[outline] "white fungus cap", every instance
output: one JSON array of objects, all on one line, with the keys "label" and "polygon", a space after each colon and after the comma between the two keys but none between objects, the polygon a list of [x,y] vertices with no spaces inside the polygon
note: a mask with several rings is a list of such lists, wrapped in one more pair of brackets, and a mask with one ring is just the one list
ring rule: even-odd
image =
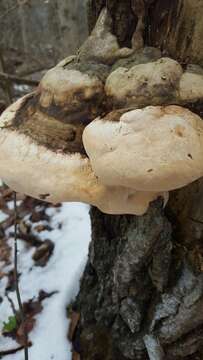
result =
[{"label": "white fungus cap", "polygon": [[76,201],[88,203],[98,207],[101,211],[111,214],[132,214],[141,215],[146,212],[151,201],[155,200],[159,196],[165,197],[166,194],[151,192],[140,192],[133,189],[117,186],[107,186],[102,184],[95,175],[92,169],[89,159],[85,156],[78,153],[68,154],[46,148],[46,146],[40,145],[27,135],[12,127],[12,122],[15,117],[16,112],[24,102],[25,99],[21,99],[5,111],[0,118],[0,178],[15,191],[43,200],[54,203],[69,201]]},{"label": "white fungus cap", "polygon": [[140,191],[167,191],[182,187],[203,176],[203,122],[199,116],[184,108],[177,106],[168,106],[164,107],[158,106],[150,106],[145,108],[131,111],[125,113],[121,116],[119,121],[108,121],[108,115],[103,119],[99,118],[89,124],[85,129],[83,133],[83,142],[87,153],[90,159],[93,170],[103,184],[110,186],[123,186],[133,188]]}]

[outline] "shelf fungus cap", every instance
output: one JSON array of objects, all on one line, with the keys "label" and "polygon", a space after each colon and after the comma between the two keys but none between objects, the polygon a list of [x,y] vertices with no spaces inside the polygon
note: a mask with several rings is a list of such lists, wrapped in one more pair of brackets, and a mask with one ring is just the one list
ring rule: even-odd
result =
[{"label": "shelf fungus cap", "polygon": [[165,57],[151,62],[135,65],[129,69],[126,67],[118,67],[115,71],[111,72],[106,81],[105,88],[106,95],[108,96],[110,103],[118,107],[127,107],[131,106],[136,107],[146,106],[150,104],[155,105],[169,104],[177,98],[178,94],[178,88],[180,79],[183,72],[181,65],[175,60]]},{"label": "shelf fungus cap", "polygon": [[[39,144],[36,139],[29,135],[24,126],[15,123],[18,111],[23,109],[31,95],[28,95],[9,107],[0,117],[0,178],[15,191],[49,202],[55,203],[69,201],[76,201],[88,203],[98,207],[101,211],[111,214],[132,214],[141,215],[146,212],[151,201],[155,200],[159,196],[165,196],[164,194],[151,192],[140,192],[133,189],[117,186],[110,187],[102,184],[95,175],[91,166],[90,161],[83,151],[76,150],[68,152],[58,149],[50,148],[46,142]],[[52,121],[49,117],[48,121]]]},{"label": "shelf fungus cap", "polygon": [[[45,145],[41,145],[34,140],[29,136],[11,124],[11,117],[7,114],[8,108],[0,118],[0,178],[15,191],[40,199],[55,203],[62,201],[84,201],[88,199],[88,194],[86,190],[89,186],[84,183],[92,180],[87,159],[79,153],[64,153],[57,150],[52,150]],[[2,125],[9,116],[10,120],[10,125],[5,127]]]},{"label": "shelf fungus cap", "polygon": [[[76,123],[75,126],[61,122],[37,110],[34,114],[29,112],[29,102],[35,100],[36,93],[23,97],[3,112],[0,118],[0,178],[14,190],[36,198],[43,199],[49,202],[72,201],[79,201],[90,202],[95,190],[97,184],[88,159],[85,153],[82,142],[80,125]],[[91,188],[92,194],[89,193]]]},{"label": "shelf fungus cap", "polygon": [[102,99],[104,95],[103,84],[101,80],[95,75],[91,75],[87,73],[74,69],[69,69],[59,65],[51,69],[47,72],[42,79],[39,86],[39,95],[40,93],[39,102],[42,107],[47,108],[51,106],[66,108],[70,113],[70,110],[74,111],[74,109],[81,108],[81,105],[85,104],[87,107],[87,103],[94,99],[96,103]]},{"label": "shelf fungus cap", "polygon": [[103,184],[110,186],[123,186],[133,188],[140,191],[167,191],[182,187],[203,176],[203,122],[199,116],[184,108],[172,105],[167,107],[157,106],[151,106],[144,108],[125,112],[112,120],[111,112],[104,119],[99,118],[90,123],[85,129],[83,133],[83,142],[95,173]]}]

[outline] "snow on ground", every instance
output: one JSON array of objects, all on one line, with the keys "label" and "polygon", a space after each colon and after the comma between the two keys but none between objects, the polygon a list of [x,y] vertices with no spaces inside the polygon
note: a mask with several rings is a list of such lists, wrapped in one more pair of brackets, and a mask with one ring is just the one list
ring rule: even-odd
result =
[{"label": "snow on ground", "polygon": [[[36,323],[29,337],[33,344],[29,349],[29,360],[71,360],[70,345],[67,340],[68,320],[66,317],[66,307],[74,298],[79,288],[79,280],[83,271],[87,256],[88,246],[90,239],[90,229],[89,208],[87,205],[76,203],[65,203],[59,208],[49,208],[45,211],[52,217],[50,224],[54,230],[50,231],[46,230],[37,235],[43,240],[48,238],[54,242],[55,246],[53,253],[45,267],[35,267],[32,258],[34,248],[28,249],[23,241],[19,240],[19,257],[20,289],[23,302],[38,296],[40,289],[49,293],[53,291],[58,291],[57,293],[48,298],[43,301],[43,311],[36,316]],[[4,295],[4,293],[7,281],[4,277],[0,282],[0,296],[4,299],[0,306],[0,332],[3,326],[3,322],[7,321],[8,317],[13,315],[8,299]],[[19,345],[9,338],[0,336],[0,351],[18,347]],[[23,360],[23,352],[20,351],[12,355],[3,356],[4,360]],[[10,292],[10,296],[17,307],[16,297],[14,292]],[[0,212],[0,221],[4,220],[4,215]],[[10,244],[13,244],[13,239],[10,239]]]}]

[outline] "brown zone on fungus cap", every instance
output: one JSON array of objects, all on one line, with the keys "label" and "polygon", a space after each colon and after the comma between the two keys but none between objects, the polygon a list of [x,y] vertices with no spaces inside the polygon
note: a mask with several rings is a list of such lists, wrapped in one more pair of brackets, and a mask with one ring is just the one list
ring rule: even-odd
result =
[{"label": "brown zone on fungus cap", "polygon": [[[30,96],[22,103],[13,120],[11,129],[16,130],[26,135],[37,143],[57,152],[64,153],[79,153],[86,156],[82,141],[82,134],[85,127],[96,117],[104,111],[105,105],[105,94],[103,88],[103,82],[96,74],[99,70],[94,66],[90,67],[89,73],[85,67],[83,73],[78,69],[83,65],[74,64],[73,70],[69,69],[65,70],[61,67],[56,67],[49,71],[42,80],[35,93]],[[109,70],[103,66],[100,72],[105,74],[105,79]]]},{"label": "brown zone on fungus cap", "polygon": [[[56,112],[52,112],[52,116],[50,115],[51,109],[49,113],[44,112],[42,107],[38,106],[38,101],[39,95],[34,94],[28,98],[17,112],[12,124],[11,130],[19,129],[18,131],[30,137],[35,142],[57,152],[66,153],[79,153],[82,155],[86,155],[86,153],[82,141],[82,134],[85,127],[90,121],[88,114],[80,113],[75,113],[71,118],[71,114],[68,116],[60,116],[56,117]],[[59,109],[57,113],[59,115]]]},{"label": "brown zone on fungus cap", "polygon": [[41,100],[41,94],[45,93],[47,89],[39,89],[39,95],[37,95],[37,106],[40,111],[45,114],[49,116],[54,117],[62,122],[72,124],[78,123],[82,123],[86,125],[96,117],[105,107],[105,94],[95,91],[95,94],[89,98],[86,97],[84,91],[81,86],[81,89],[75,90],[73,95],[63,99],[60,103],[56,103],[53,98],[49,106],[44,106]]},{"label": "brown zone on fungus cap", "polygon": [[49,107],[42,107],[39,102],[38,109],[44,114],[54,118],[66,124],[82,124],[86,126],[88,124],[101,112],[101,106],[98,102],[97,96],[85,101],[82,95],[79,91],[74,95],[77,97],[77,104],[72,103],[72,104],[68,102],[63,104],[63,106],[55,104],[56,103],[52,102]]},{"label": "brown zone on fungus cap", "polygon": [[69,66],[67,67],[57,66],[49,71],[43,78],[40,83],[38,88],[39,98],[39,105],[42,111],[52,116],[55,116],[61,120],[70,122],[73,114],[87,114],[88,118],[93,119],[98,115],[98,112],[105,102],[104,84],[107,74],[105,75],[106,70],[101,71],[103,78],[99,74],[98,69],[92,69],[92,64],[89,65],[90,68],[86,67],[81,71],[82,64],[73,64],[72,68]]}]

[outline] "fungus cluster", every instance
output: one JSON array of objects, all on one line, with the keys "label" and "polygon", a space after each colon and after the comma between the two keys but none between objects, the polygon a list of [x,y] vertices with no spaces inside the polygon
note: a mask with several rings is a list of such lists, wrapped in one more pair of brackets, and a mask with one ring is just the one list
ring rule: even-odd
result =
[{"label": "fungus cluster", "polygon": [[137,49],[131,48],[120,48],[116,38],[111,32],[111,19],[106,9],[103,9],[93,32],[80,49],[79,54],[65,59],[54,68],[48,71],[35,91],[21,99],[4,111],[0,118],[0,176],[5,183],[15,190],[46,201],[55,203],[65,201],[80,201],[94,205],[106,213],[115,214],[132,214],[141,215],[146,212],[150,202],[161,196],[166,203],[169,191],[186,185],[203,175],[203,124],[200,117],[182,106],[202,101],[203,95],[203,71],[200,67],[189,66],[185,71],[176,60],[162,57],[159,50],[152,48]]}]

